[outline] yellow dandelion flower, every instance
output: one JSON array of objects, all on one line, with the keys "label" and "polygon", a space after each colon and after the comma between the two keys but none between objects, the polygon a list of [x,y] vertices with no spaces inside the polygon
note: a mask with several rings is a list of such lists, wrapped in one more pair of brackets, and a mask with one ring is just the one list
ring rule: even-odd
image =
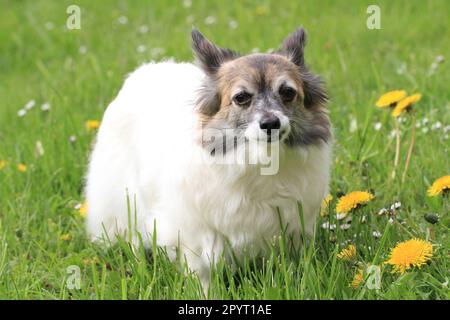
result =
[{"label": "yellow dandelion flower", "polygon": [[72,237],[69,233],[65,234],[64,234],[60,236],[60,240],[65,241],[69,241],[73,238]]},{"label": "yellow dandelion flower", "polygon": [[417,267],[419,268],[432,258],[433,252],[432,244],[427,241],[415,238],[410,240],[398,243],[395,248],[392,249],[389,260],[386,261],[385,264],[391,264],[394,268],[392,272],[398,272],[401,274],[412,267]]},{"label": "yellow dandelion flower", "polygon": [[78,205],[76,208],[77,209],[80,216],[82,217],[86,217],[88,206],[87,207],[87,202],[85,202],[83,203]]},{"label": "yellow dandelion flower", "polygon": [[0,170],[2,170],[6,167],[7,163],[5,160],[0,160]]},{"label": "yellow dandelion flower", "polygon": [[27,166],[25,164],[21,163],[17,165],[18,170],[21,172],[26,172],[27,170]]},{"label": "yellow dandelion flower", "polygon": [[420,94],[415,94],[405,98],[398,103],[392,112],[392,114],[394,117],[398,117],[404,110],[409,110],[413,104],[417,102],[421,99],[422,95]]},{"label": "yellow dandelion flower", "polygon": [[336,212],[339,218],[343,218],[352,210],[367,203],[374,198],[374,195],[368,192],[364,191],[355,191],[341,197],[338,202],[336,206]]},{"label": "yellow dandelion flower", "polygon": [[345,261],[349,261],[354,259],[356,255],[356,247],[352,244],[345,248],[341,251],[341,252],[337,254],[337,258],[338,258]]},{"label": "yellow dandelion flower", "polygon": [[90,131],[97,130],[100,126],[100,122],[96,120],[88,120],[85,125],[87,130]]},{"label": "yellow dandelion flower", "polygon": [[380,97],[376,103],[377,108],[378,107],[383,108],[394,105],[401,100],[406,96],[406,91],[402,90],[394,90],[396,91],[391,91],[384,94]]},{"label": "yellow dandelion flower", "polygon": [[448,175],[440,178],[434,181],[432,185],[429,188],[427,192],[428,196],[432,197],[437,196],[444,192],[449,192],[450,190],[450,175]]},{"label": "yellow dandelion flower", "polygon": [[328,215],[328,210],[331,200],[332,202],[333,196],[330,194],[328,194],[323,200],[321,205],[321,209],[320,213],[322,217],[324,217]]},{"label": "yellow dandelion flower", "polygon": [[350,286],[355,289],[357,289],[360,285],[364,278],[363,274],[363,270],[362,269],[358,269],[358,270],[354,276],[353,280],[351,281]]}]

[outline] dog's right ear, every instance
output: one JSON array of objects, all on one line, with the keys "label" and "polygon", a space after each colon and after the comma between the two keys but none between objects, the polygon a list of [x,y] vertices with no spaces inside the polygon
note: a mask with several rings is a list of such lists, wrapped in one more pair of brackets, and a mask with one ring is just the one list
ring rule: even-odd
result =
[{"label": "dog's right ear", "polygon": [[210,75],[214,75],[223,63],[227,61],[232,60],[240,56],[239,54],[229,49],[221,48],[217,46],[203,36],[197,29],[193,28],[192,31],[192,47],[197,61],[200,66],[206,73]]}]

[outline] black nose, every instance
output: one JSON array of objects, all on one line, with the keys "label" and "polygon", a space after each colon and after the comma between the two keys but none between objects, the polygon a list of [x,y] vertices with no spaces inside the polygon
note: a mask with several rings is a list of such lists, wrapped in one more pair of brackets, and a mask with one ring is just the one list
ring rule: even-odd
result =
[{"label": "black nose", "polygon": [[279,118],[273,115],[263,117],[260,121],[260,128],[264,130],[267,130],[267,134],[269,135],[271,134],[271,130],[276,130],[280,129],[281,124]]}]

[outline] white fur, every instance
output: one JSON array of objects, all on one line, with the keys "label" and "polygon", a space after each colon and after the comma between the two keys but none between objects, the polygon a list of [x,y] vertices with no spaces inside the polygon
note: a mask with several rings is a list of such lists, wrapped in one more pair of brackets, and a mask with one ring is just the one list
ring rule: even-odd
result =
[{"label": "white fur", "polygon": [[[157,243],[171,251],[180,244],[180,250],[192,269],[198,271],[204,282],[208,281],[210,263],[223,253],[227,240],[238,256],[249,253],[258,254],[263,252],[265,242],[280,234],[279,218],[276,208],[280,208],[282,220],[297,237],[300,232],[297,201],[302,202],[307,232],[311,233],[322,200],[328,191],[330,160],[330,144],[293,149],[280,148],[280,166],[278,174],[271,176],[261,175],[256,165],[221,165],[193,160],[208,156],[195,139],[198,135],[197,116],[194,110],[194,102],[204,74],[199,68],[189,63],[162,62],[147,64],[139,68],[129,76],[117,97],[106,110],[91,158],[87,180],[86,195],[88,204],[87,229],[93,241],[102,238],[105,230],[110,240],[114,241],[117,234],[125,235],[129,225],[127,202],[127,192],[131,206],[132,230],[136,230],[142,235],[145,246],[150,247],[155,220],[157,233]],[[132,240],[136,241],[136,233],[132,232]],[[136,226],[134,213],[136,208]]]}]

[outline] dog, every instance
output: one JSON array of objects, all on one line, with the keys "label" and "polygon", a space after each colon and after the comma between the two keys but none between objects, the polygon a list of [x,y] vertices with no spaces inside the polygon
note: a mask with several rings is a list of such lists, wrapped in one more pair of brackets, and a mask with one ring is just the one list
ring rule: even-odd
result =
[{"label": "dog", "polygon": [[[119,236],[151,249],[154,236],[158,246],[165,248],[171,260],[181,256],[191,270],[197,273],[204,286],[208,286],[211,268],[221,256],[242,258],[248,255],[264,256],[267,252],[267,242],[285,233],[289,233],[294,244],[301,245],[301,231],[311,236],[323,198],[328,194],[331,165],[332,131],[326,106],[328,99],[320,77],[311,72],[305,64],[304,53],[306,34],[303,28],[299,28],[285,38],[280,50],[272,53],[242,55],[232,50],[219,47],[206,38],[196,29],[192,29],[192,45],[196,63],[178,63],[171,61],[145,64],[129,75],[119,93],[106,110],[91,154],[86,183],[87,215],[87,232],[93,241],[105,240],[114,243]],[[249,154],[246,147],[255,141],[264,145],[255,147],[258,155],[272,148],[270,159],[277,158],[278,164],[272,173],[261,174],[263,163],[258,158],[252,163],[244,161]],[[299,216],[299,202],[302,208],[304,223],[302,228]],[[216,161],[230,158],[230,153],[236,162]]]}]

